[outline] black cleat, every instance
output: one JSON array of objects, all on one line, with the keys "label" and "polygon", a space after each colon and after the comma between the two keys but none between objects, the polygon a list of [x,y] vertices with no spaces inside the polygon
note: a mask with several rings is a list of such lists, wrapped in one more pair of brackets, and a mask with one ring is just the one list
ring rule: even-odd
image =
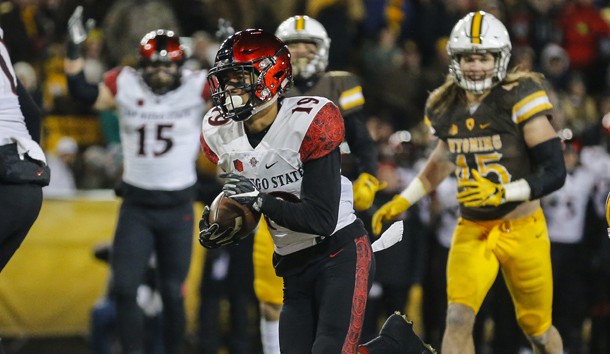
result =
[{"label": "black cleat", "polygon": [[358,353],[363,354],[435,354],[436,352],[431,346],[422,342],[422,341],[413,330],[413,323],[407,319],[406,315],[395,312],[385,322],[378,337],[359,347]]}]

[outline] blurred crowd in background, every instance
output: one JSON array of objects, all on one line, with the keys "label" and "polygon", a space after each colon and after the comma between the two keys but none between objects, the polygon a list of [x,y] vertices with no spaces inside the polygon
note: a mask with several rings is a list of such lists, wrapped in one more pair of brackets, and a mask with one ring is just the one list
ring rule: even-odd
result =
[{"label": "blurred crowd in background", "polygon": [[[306,14],[322,22],[331,38],[329,70],[348,70],[360,76],[366,101],[367,126],[379,149],[379,179],[388,182],[388,187],[379,193],[375,205],[380,206],[405,187],[415,175],[433,140],[422,123],[424,106],[428,93],[445,81],[450,59],[445,50],[448,35],[454,24],[468,12],[480,9],[494,14],[508,27],[513,47],[511,65],[544,73],[555,110],[552,122],[565,143],[565,158],[570,176],[563,189],[543,200],[552,242],[556,289],[554,318],[569,353],[610,353],[610,254],[602,207],[610,187],[610,2],[590,0],[242,0],[7,0],[0,2],[0,22],[18,77],[43,109],[43,141],[53,173],[52,186],[47,187],[46,197],[73,195],[78,190],[114,188],[120,177],[122,164],[116,112],[95,112],[70,98],[63,69],[68,18],[78,4],[84,6],[84,17],[94,19],[84,50],[86,79],[97,84],[107,70],[119,65],[137,65],[137,48],[142,35],[155,28],[173,29],[183,37],[191,57],[184,65],[190,69],[210,68],[219,45],[216,38],[220,18],[228,20],[235,29],[260,28],[273,32],[281,21],[296,14]],[[439,348],[444,322],[444,262],[457,215],[454,186],[450,180],[407,215],[411,240],[379,258],[376,283],[371,292],[372,328],[389,309],[383,309],[383,296],[396,293],[422,305],[424,339]],[[526,344],[516,325],[507,293],[500,281],[480,316],[479,353],[516,353]],[[207,203],[219,191],[213,183],[214,171],[202,157],[200,200]],[[227,257],[220,254],[206,262],[210,279],[221,280],[232,275]],[[250,263],[243,261],[236,275],[241,283]],[[346,160],[344,174],[357,176]],[[377,329],[365,328],[364,336],[373,336]],[[254,301],[253,294],[237,300]],[[225,291],[240,291],[230,284]],[[576,220],[576,227],[564,224]]]},{"label": "blurred crowd in background", "polygon": [[[85,74],[88,81],[98,83],[108,69],[121,65],[137,65],[137,48],[142,35],[152,28],[171,28],[183,37],[191,55],[185,67],[194,69],[210,67],[219,44],[215,37],[220,17],[228,20],[235,29],[262,28],[273,32],[282,20],[295,14],[307,14],[319,20],[326,28],[331,40],[329,70],[347,70],[359,75],[363,85],[371,132],[382,146],[380,160],[392,159],[393,152],[383,145],[394,131],[411,130],[417,141],[425,131],[418,128],[423,119],[423,108],[428,93],[445,80],[449,60],[445,48],[448,35],[453,25],[465,14],[475,9],[481,9],[496,15],[509,29],[513,47],[512,65],[542,72],[549,81],[556,111],[553,123],[558,129],[569,128],[589,146],[603,141],[602,118],[610,108],[610,7],[607,1],[581,0],[352,0],[317,1],[293,0],[283,2],[232,0],[189,0],[179,1],[145,0],[84,1],[68,0],[5,0],[0,5],[0,23],[5,30],[5,42],[10,51],[18,74],[45,112],[45,146],[53,154],[63,133],[67,131],[78,144],[76,187],[81,189],[108,188],[119,173],[120,159],[114,145],[120,142],[114,112],[94,112],[70,98],[67,92],[63,63],[68,18],[78,3],[85,7],[84,17],[92,20],[92,29],[85,46]],[[54,117],[60,115],[89,115],[95,118],[91,124],[62,120],[61,127]]]}]

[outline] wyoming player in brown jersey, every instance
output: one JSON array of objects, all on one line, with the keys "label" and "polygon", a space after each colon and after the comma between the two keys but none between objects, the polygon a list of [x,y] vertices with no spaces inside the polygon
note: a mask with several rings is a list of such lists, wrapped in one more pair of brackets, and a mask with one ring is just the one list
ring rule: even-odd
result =
[{"label": "wyoming player in brown jersey", "polygon": [[[359,175],[354,184],[354,208],[358,211],[367,210],[372,205],[375,194],[381,187],[381,183],[376,179],[378,161],[377,150],[365,124],[366,118],[364,111],[364,105],[365,101],[359,80],[354,74],[344,71],[326,71],[330,46],[330,40],[323,26],[316,20],[307,16],[294,16],[284,21],[277,29],[276,34],[288,47],[292,56],[291,60],[294,72],[294,78],[293,87],[286,93],[287,97],[292,97],[305,95],[325,97],[334,102],[339,108],[344,121],[345,129],[345,142],[348,146],[350,154],[355,157],[359,170]],[[342,147],[342,153],[347,150]]]},{"label": "wyoming player in brown jersey", "polygon": [[[448,310],[446,316],[446,327],[441,350],[443,354],[461,354],[474,353],[472,331],[476,314],[501,268],[513,299],[519,324],[531,343],[535,353],[563,353],[561,337],[552,324],[552,277],[549,240],[544,216],[538,199],[558,189],[563,185],[566,174],[559,140],[549,121],[553,110],[539,74],[516,71],[506,74],[511,47],[506,27],[492,15],[481,11],[468,14],[456,24],[451,34],[447,49],[451,57],[450,74],[445,84],[432,92],[426,105],[426,117],[439,141],[420,174],[403,192],[378,210],[373,217],[373,231],[378,234],[384,222],[393,220],[423,196],[437,187],[444,178],[454,172],[459,180],[457,198],[460,203],[461,216],[455,231],[447,265]],[[394,237],[386,233],[378,242],[386,247],[398,241],[403,235]]]}]

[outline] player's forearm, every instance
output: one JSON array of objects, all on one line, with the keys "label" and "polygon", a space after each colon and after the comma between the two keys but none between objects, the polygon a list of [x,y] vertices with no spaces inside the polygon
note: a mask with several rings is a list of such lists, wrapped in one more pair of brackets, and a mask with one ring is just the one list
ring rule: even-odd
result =
[{"label": "player's forearm", "polygon": [[538,199],[553,192],[562,187],[565,181],[567,174],[563,157],[560,138],[553,138],[537,145],[530,149],[532,155],[535,161],[537,168],[535,173],[524,178],[531,190],[529,199]]},{"label": "player's forearm", "polygon": [[365,172],[373,176],[377,176],[378,168],[378,156],[376,147],[373,143],[369,146],[367,145],[361,145],[356,148],[351,150],[356,157],[360,168],[359,171],[361,173]]},{"label": "player's forearm", "polygon": [[97,85],[89,83],[86,80],[83,71],[81,71],[73,75],[67,75],[68,90],[70,95],[79,101],[83,102],[89,106],[93,106],[96,102],[99,95],[99,89]]},{"label": "player's forearm", "polygon": [[75,75],[83,71],[84,67],[84,59],[80,58],[76,59],[70,59],[66,58],[65,60],[64,58],[64,71],[66,75]]},{"label": "player's forearm", "polygon": [[425,187],[422,180],[417,176],[399,195],[409,203],[405,206],[408,207],[414,204],[427,194],[428,194],[428,190]]},{"label": "player's forearm", "polygon": [[360,170],[360,172],[365,172],[375,176],[377,175],[378,165],[378,157],[376,145],[369,133],[365,123],[366,118],[362,110],[344,115],[345,127],[345,139],[349,146],[352,154],[358,159]]},{"label": "player's forearm", "polygon": [[443,142],[439,142],[439,143],[428,159],[424,167],[418,176],[423,186],[427,193],[432,191],[446,178],[451,174],[455,172],[455,166],[448,158],[448,151]]},{"label": "player's forearm", "polygon": [[437,186],[455,170],[455,165],[448,160],[442,145],[439,145],[432,153],[423,169],[417,177],[400,193],[400,197],[408,202],[406,208],[414,204],[430,192],[436,189]]},{"label": "player's forearm", "polygon": [[331,235],[337,224],[341,192],[340,155],[338,149],[323,157],[305,163],[301,194],[301,201],[297,203],[281,200],[269,195],[265,195],[261,209],[262,212],[277,223],[294,231],[327,236]]}]

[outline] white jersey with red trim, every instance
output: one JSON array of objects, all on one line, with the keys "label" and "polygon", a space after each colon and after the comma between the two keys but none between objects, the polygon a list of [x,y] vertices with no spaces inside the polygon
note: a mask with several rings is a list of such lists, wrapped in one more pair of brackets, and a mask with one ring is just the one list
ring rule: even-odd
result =
[{"label": "white jersey with red trim", "polygon": [[438,212],[440,213],[437,225],[432,225],[436,227],[436,237],[440,245],[448,249],[451,245],[452,239],[457,223],[459,215],[459,204],[456,198],[457,192],[457,179],[451,176],[442,181],[436,189],[435,193],[435,197],[438,204]]},{"label": "white jersey with red trim", "polygon": [[194,72],[183,74],[181,86],[163,95],[156,95],[149,89],[135,69],[126,67],[113,76],[111,71],[106,78],[106,84],[114,93],[119,116],[120,131],[124,162],[123,180],[127,183],[143,189],[154,190],[181,190],[194,184],[197,179],[195,162],[199,148],[200,125],[205,109],[205,102],[202,95],[206,77],[205,72]]},{"label": "white jersey with red trim", "polygon": [[572,244],[581,242],[584,236],[584,229],[588,202],[592,196],[596,180],[592,171],[582,165],[580,165],[572,172],[567,175],[564,186],[560,189],[542,198],[542,205],[547,222],[549,238],[553,242]]},{"label": "white jersey with red trim", "polygon": [[608,193],[610,190],[610,176],[607,171],[610,171],[610,154],[605,146],[599,145],[595,145],[593,146],[584,146],[581,152],[580,161],[585,167],[595,175],[596,185],[593,200],[594,209],[598,217],[604,217],[606,212],[606,201]]},{"label": "white jersey with red trim", "polygon": [[40,146],[32,138],[25,123],[25,119],[22,113],[17,92],[17,78],[7,49],[3,41],[3,31],[0,27],[0,133],[0,146],[8,144],[16,143],[18,152],[21,155],[27,154],[32,159],[46,163],[46,158]]},{"label": "white jersey with red trim", "polygon": [[[205,116],[202,127],[202,144],[208,157],[224,171],[237,173],[250,179],[260,191],[283,199],[296,201],[300,199],[303,165],[308,159],[304,151],[325,151],[324,146],[307,146],[312,139],[306,139],[308,132],[316,131],[317,127],[312,126],[323,107],[327,104],[333,104],[328,99],[320,97],[294,97],[284,99],[275,120],[259,144],[254,149],[250,144],[246,135],[244,123],[223,119],[216,108],[211,110]],[[315,245],[319,235],[296,232],[279,225],[272,220],[268,220],[270,232],[273,238],[276,252],[281,255],[289,254]],[[333,233],[357,220],[353,210],[353,195],[351,182],[342,175],[341,182],[341,194],[338,221]]]},{"label": "white jersey with red trim", "polygon": [[[0,145],[3,145],[14,142],[10,138],[17,136],[19,137],[30,138],[30,135],[26,127],[20,107],[16,89],[17,85],[17,80],[8,51],[4,43],[0,40],[0,133]],[[0,28],[0,38],[3,38],[3,32]]]}]

